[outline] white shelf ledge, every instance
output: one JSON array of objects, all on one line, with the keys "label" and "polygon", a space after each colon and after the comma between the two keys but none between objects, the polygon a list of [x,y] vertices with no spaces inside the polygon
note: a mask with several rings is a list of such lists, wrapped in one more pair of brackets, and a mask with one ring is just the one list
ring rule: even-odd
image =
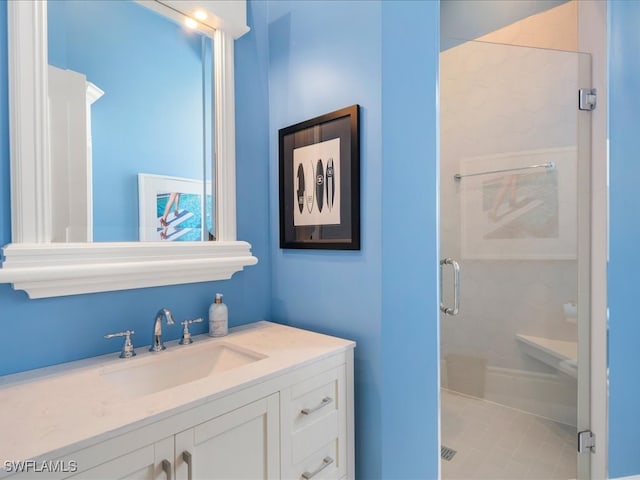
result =
[{"label": "white shelf ledge", "polygon": [[251,253],[250,244],[241,241],[225,242],[214,242],[154,243],[110,243],[10,244],[3,249],[5,259],[0,270],[0,283],[12,283],[15,289],[26,291],[30,298],[38,298],[139,288],[228,279],[246,266],[255,265],[258,260]]}]

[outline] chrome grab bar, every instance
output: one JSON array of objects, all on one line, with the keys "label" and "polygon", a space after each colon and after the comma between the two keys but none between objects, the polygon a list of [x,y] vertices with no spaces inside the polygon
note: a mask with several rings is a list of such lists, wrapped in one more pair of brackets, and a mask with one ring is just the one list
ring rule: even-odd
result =
[{"label": "chrome grab bar", "polygon": [[[460,267],[457,261],[450,258],[446,258],[440,261],[440,294],[441,298],[440,305],[440,309],[444,314],[453,316],[458,314],[460,305]],[[454,277],[453,279],[454,283],[454,307],[449,307],[445,306],[442,300],[443,294],[443,265],[450,265],[453,267]]]},{"label": "chrome grab bar", "polygon": [[540,168],[546,168],[548,172],[555,169],[555,162],[548,162],[543,164],[538,164],[522,167],[504,169],[488,171],[468,174],[462,174],[458,173],[454,175],[454,180],[459,180],[465,177],[469,177],[476,176],[492,174],[509,172]]}]

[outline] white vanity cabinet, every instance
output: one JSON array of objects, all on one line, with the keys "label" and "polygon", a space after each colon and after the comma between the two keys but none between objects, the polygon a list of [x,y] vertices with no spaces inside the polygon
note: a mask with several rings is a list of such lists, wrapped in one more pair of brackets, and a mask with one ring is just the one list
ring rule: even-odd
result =
[{"label": "white vanity cabinet", "polygon": [[[135,450],[131,452],[114,458],[106,462],[63,478],[68,478],[76,480],[103,479],[122,479],[151,480],[167,478],[172,474],[172,465],[170,461],[174,456],[174,440],[172,436]],[[102,448],[101,444],[94,448]]]},{"label": "white vanity cabinet", "polygon": [[[149,437],[155,434],[156,426],[148,427],[133,435],[126,435],[108,442],[100,443],[86,450],[69,455],[61,464],[68,465],[77,461],[80,472],[61,477],[76,480],[105,479],[157,480],[182,479],[244,479],[267,480],[276,479],[280,477],[279,440],[279,410],[278,393],[258,400],[151,444],[136,449],[137,437]],[[121,450],[134,447],[133,451],[120,455]],[[115,456],[103,463],[104,457]]]},{"label": "white vanity cabinet", "polygon": [[233,411],[175,435],[175,448],[177,455],[175,466],[177,479],[262,479],[267,480],[278,479],[280,475],[279,442],[279,395],[275,393],[265,398],[239,408]]},{"label": "white vanity cabinet", "polygon": [[[0,411],[0,423],[6,433],[0,437],[0,450],[7,460],[33,459],[26,470],[11,463],[11,468],[0,469],[0,478],[94,479],[229,480],[235,479],[268,480],[276,479],[317,480],[354,478],[353,342],[268,322],[258,322],[237,329],[224,339],[196,338],[195,346],[182,347],[175,341],[167,343],[167,351],[157,354],[140,353],[135,359],[121,360],[112,355],[107,359],[100,357],[39,374],[26,373],[14,379],[0,379],[0,402],[8,408]],[[260,356],[244,365],[152,393],[143,393],[120,382],[115,386],[104,380],[104,375],[123,365],[132,370],[176,363],[186,368],[192,368],[193,355],[202,362],[202,352],[214,352],[223,343],[229,352],[250,351]],[[167,375],[175,375],[176,370],[168,369]]]}]

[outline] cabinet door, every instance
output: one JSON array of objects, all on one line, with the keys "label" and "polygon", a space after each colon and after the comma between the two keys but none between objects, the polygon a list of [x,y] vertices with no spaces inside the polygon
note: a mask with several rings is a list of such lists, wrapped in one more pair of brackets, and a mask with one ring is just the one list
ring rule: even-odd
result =
[{"label": "cabinet door", "polygon": [[94,480],[98,479],[111,480],[121,479],[136,480],[171,480],[173,469],[171,461],[174,457],[174,447],[173,436],[152,444],[138,449],[97,466],[68,477],[74,480]]},{"label": "cabinet door", "polygon": [[276,479],[280,477],[279,427],[279,397],[277,393],[239,408],[176,435],[175,439],[176,451],[176,479],[205,479],[214,480],[249,479],[253,480],[266,479]]}]

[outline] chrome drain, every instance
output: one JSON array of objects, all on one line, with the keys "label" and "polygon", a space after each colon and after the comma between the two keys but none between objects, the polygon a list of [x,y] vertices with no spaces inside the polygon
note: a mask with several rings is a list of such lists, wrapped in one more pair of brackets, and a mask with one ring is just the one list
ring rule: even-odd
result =
[{"label": "chrome drain", "polygon": [[445,446],[441,446],[441,457],[443,460],[450,461],[454,457],[457,452],[457,451]]}]

